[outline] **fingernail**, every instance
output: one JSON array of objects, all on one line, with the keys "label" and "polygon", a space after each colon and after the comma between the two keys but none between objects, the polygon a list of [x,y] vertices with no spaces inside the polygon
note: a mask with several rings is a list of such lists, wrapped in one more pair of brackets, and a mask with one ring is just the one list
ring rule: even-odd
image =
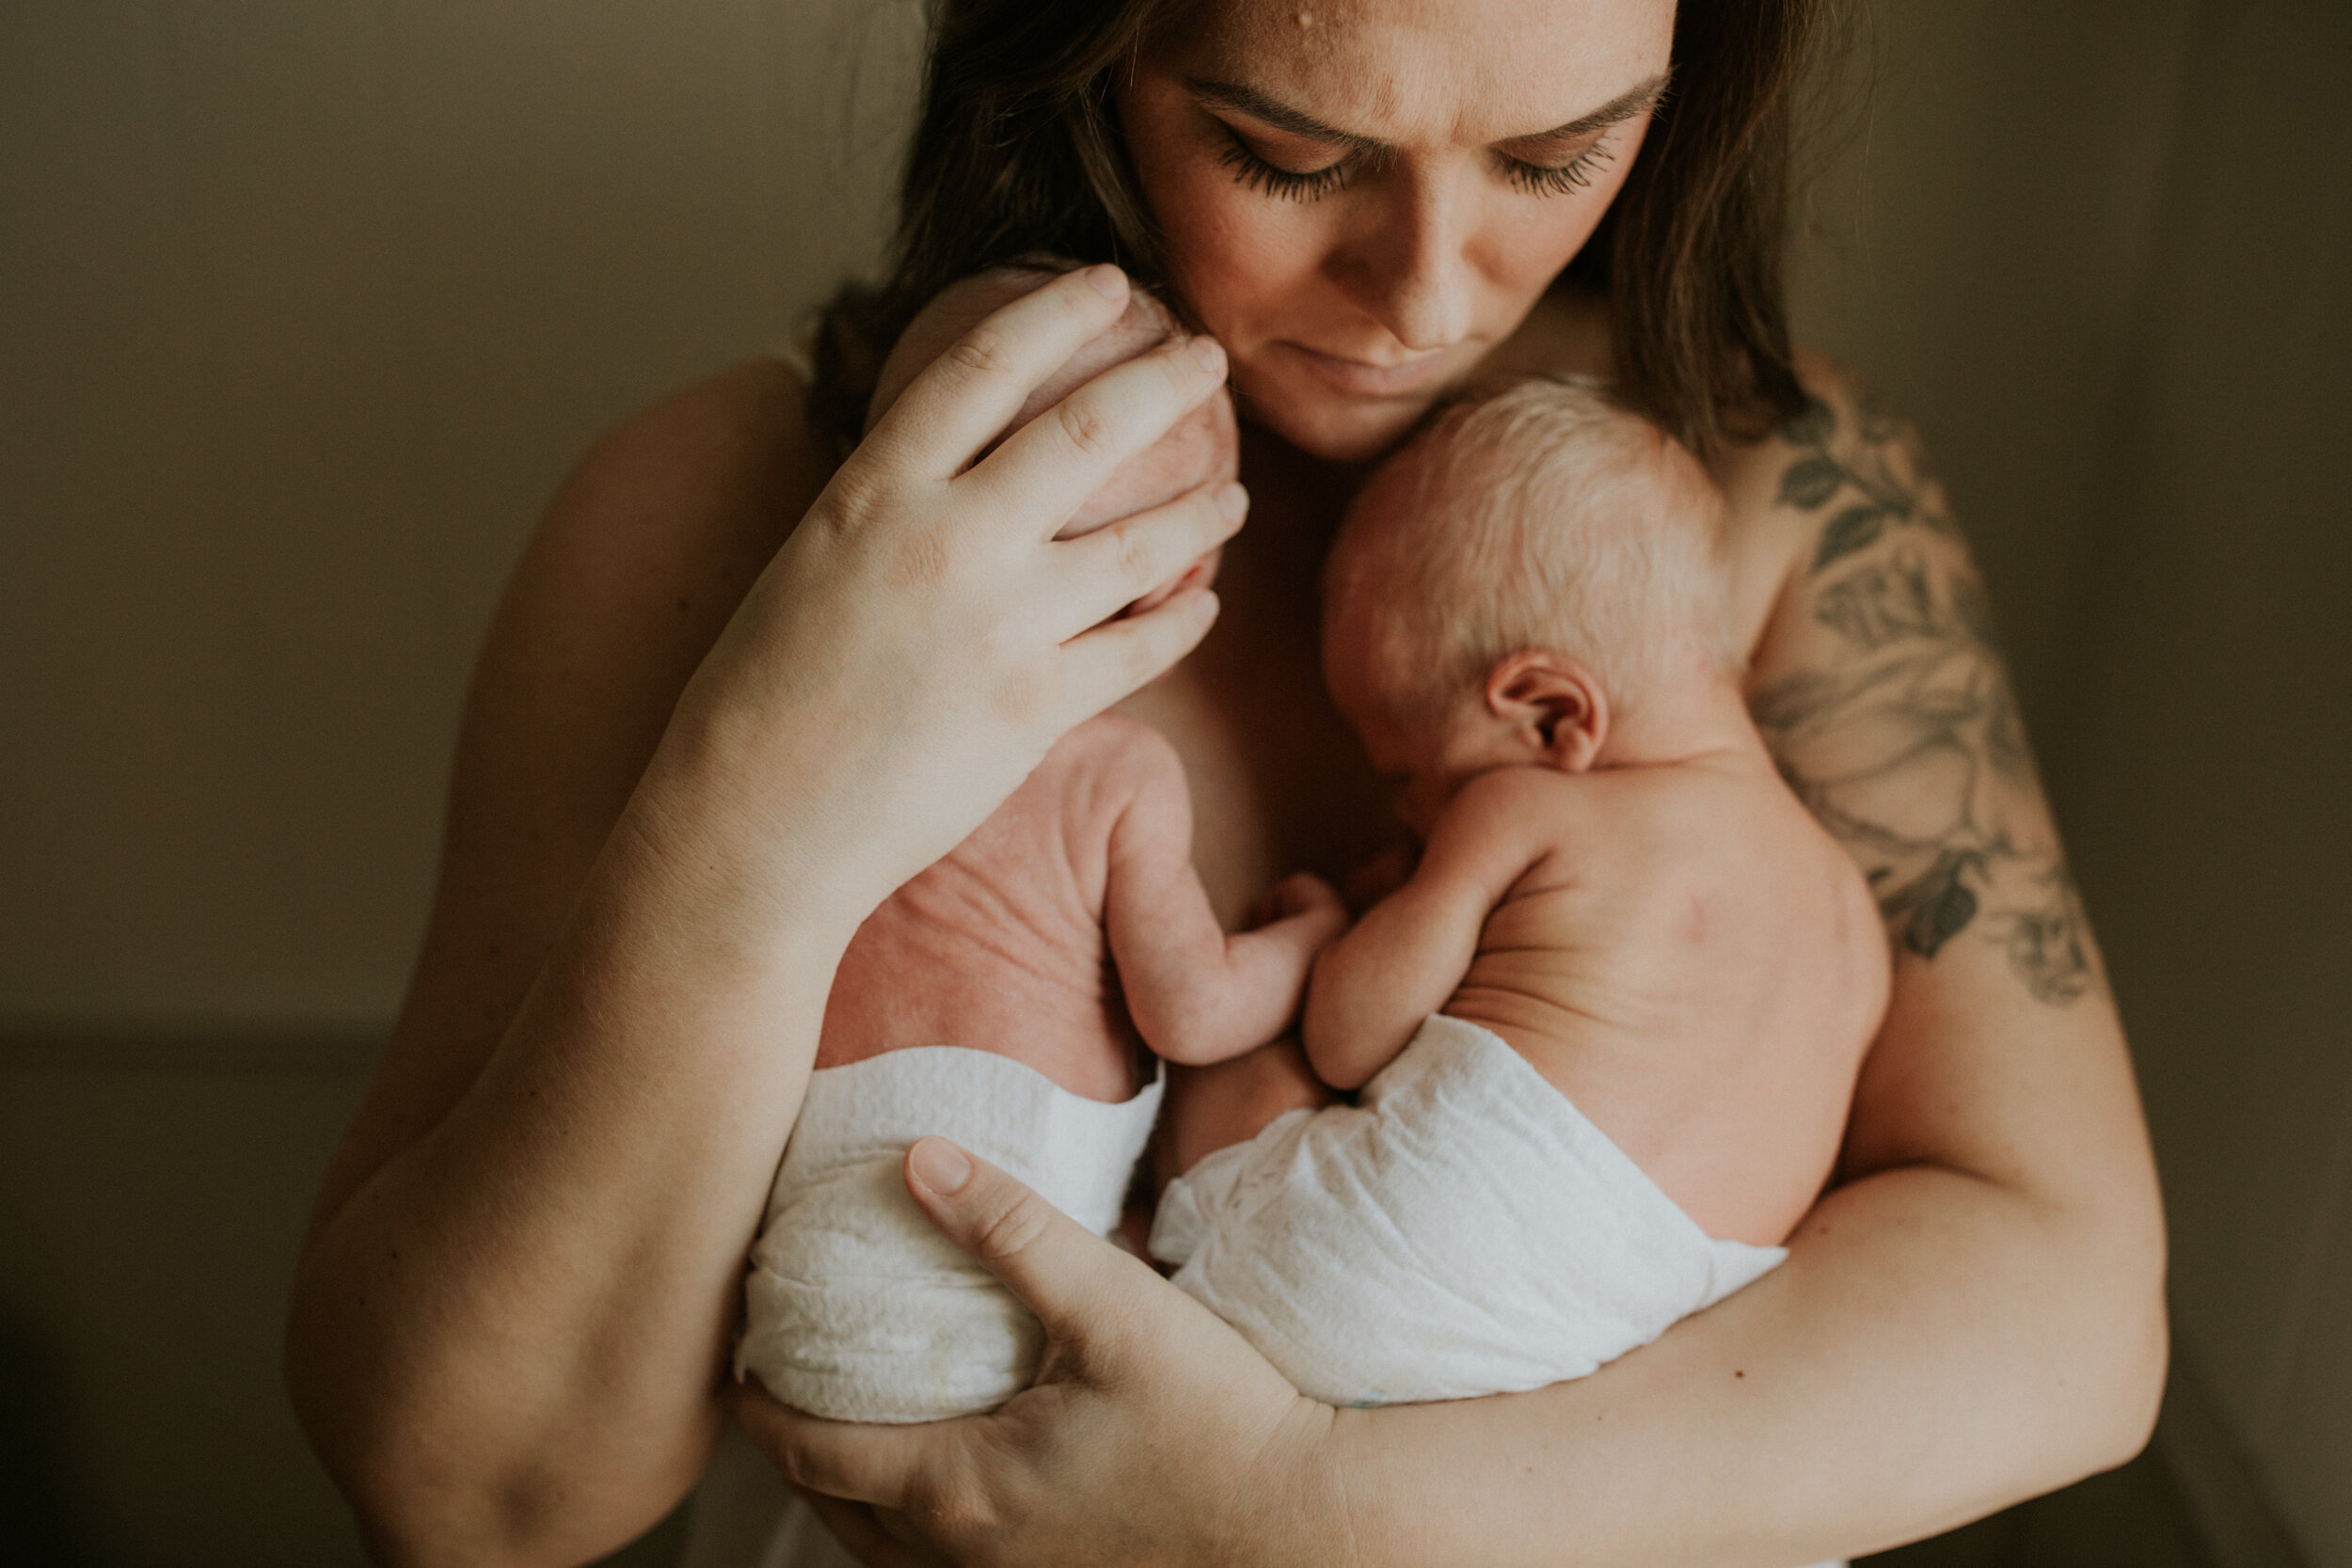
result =
[{"label": "fingernail", "polygon": [[1212,336],[1200,335],[1191,339],[1189,347],[1193,356],[1201,367],[1214,375],[1222,375],[1226,357],[1221,346]]},{"label": "fingernail", "polygon": [[1219,487],[1215,496],[1216,505],[1229,521],[1239,521],[1248,511],[1248,499],[1247,489],[1238,483],[1229,482]]},{"label": "fingernail", "polygon": [[937,1137],[926,1137],[914,1144],[909,1155],[909,1164],[915,1179],[930,1191],[941,1196],[950,1196],[960,1191],[970,1179],[973,1169],[970,1160],[955,1145]]},{"label": "fingernail", "polygon": [[1085,278],[1104,299],[1116,301],[1123,297],[1126,291],[1126,281],[1122,270],[1114,264],[1104,263],[1092,266],[1085,270]]}]

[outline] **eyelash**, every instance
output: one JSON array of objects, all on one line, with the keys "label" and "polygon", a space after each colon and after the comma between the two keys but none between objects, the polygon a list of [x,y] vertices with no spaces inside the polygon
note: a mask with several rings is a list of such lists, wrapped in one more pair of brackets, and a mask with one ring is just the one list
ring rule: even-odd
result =
[{"label": "eyelash", "polygon": [[[1308,203],[1345,187],[1350,165],[1344,160],[1310,172],[1283,169],[1257,154],[1231,131],[1216,162],[1233,172],[1236,184],[1286,200]],[[1518,189],[1534,196],[1557,196],[1589,188],[1599,167],[1613,159],[1606,141],[1597,143],[1563,166],[1543,166],[1506,156],[1502,160],[1507,177]]]},{"label": "eyelash", "polygon": [[1532,164],[1517,159],[1505,158],[1508,175],[1514,184],[1529,194],[1540,196],[1564,195],[1589,187],[1601,166],[1613,160],[1606,141],[1597,142],[1565,166],[1553,166]]},{"label": "eyelash", "polygon": [[1237,184],[1289,201],[1310,202],[1340,189],[1346,183],[1348,165],[1345,159],[1317,170],[1302,172],[1281,168],[1258,155],[1230,131],[1216,161],[1232,171]]}]

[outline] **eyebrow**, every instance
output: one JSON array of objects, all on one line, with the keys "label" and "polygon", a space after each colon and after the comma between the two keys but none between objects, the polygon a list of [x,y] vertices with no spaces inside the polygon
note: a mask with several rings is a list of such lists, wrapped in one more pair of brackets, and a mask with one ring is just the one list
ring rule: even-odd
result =
[{"label": "eyebrow", "polygon": [[[1187,79],[1184,85],[1200,100],[1246,114],[1278,130],[1365,151],[1387,150],[1387,145],[1375,138],[1336,129],[1250,87],[1208,79]],[[1595,110],[1550,129],[1504,137],[1498,141],[1519,142],[1567,139],[1628,120],[1654,106],[1666,89],[1667,74],[1662,72],[1633,87]]]}]

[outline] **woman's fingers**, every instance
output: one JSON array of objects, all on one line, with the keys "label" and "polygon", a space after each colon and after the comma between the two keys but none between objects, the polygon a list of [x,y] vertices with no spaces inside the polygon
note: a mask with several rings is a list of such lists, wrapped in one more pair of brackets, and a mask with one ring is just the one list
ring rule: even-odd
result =
[{"label": "woman's fingers", "polygon": [[[1231,1327],[1143,1264],[1069,1220],[1020,1182],[943,1140],[926,1137],[907,1151],[908,1190],[942,1231],[978,1260],[1041,1319],[1049,1342],[1035,1386],[989,1414],[920,1425],[872,1428],[821,1420],[784,1408],[753,1388],[733,1393],[735,1419],[797,1486],[866,1507],[823,1509],[852,1550],[873,1564],[929,1568],[931,1559],[967,1564],[1136,1562],[1163,1543],[1250,1540],[1263,1545],[1251,1560],[1303,1561],[1345,1534],[1347,1490],[1333,1481],[1332,1411],[1304,1399]],[[1249,1485],[1235,1486],[1235,1465],[1248,1471]]]},{"label": "woman's fingers", "polygon": [[886,448],[910,449],[922,470],[943,480],[959,472],[1015,418],[1026,398],[1080,348],[1120,317],[1130,293],[1123,272],[1104,264],[1065,275],[994,310],[915,376],[871,433]]},{"label": "woman's fingers", "polygon": [[1019,508],[1023,515],[1042,518],[1042,537],[1057,532],[1121,464],[1157,440],[1223,384],[1227,363],[1222,348],[1207,337],[1178,337],[1102,373],[1027,422],[972,469],[961,483]]},{"label": "woman's fingers", "polygon": [[856,1502],[898,1509],[913,1493],[914,1478],[929,1460],[940,1428],[935,1425],[870,1425],[826,1420],[783,1405],[753,1385],[741,1384],[728,1391],[732,1414],[751,1440],[772,1459],[786,1479],[798,1488]]},{"label": "woman's fingers", "polygon": [[1103,1336],[1105,1323],[1120,1321],[1115,1306],[1128,1296],[1140,1276],[1157,1285],[1157,1276],[1136,1259],[1080,1226],[1017,1180],[942,1138],[927,1136],[909,1148],[905,1166],[908,1190],[947,1238],[975,1259],[1038,1317],[1056,1350],[1069,1352]]},{"label": "woman's fingers", "polygon": [[918,1544],[910,1543],[891,1532],[870,1505],[848,1502],[812,1492],[802,1493],[826,1527],[850,1554],[869,1568],[947,1568],[948,1560]]},{"label": "woman's fingers", "polygon": [[1098,713],[1155,679],[1195,648],[1214,624],[1220,605],[1215,594],[1203,588],[1186,587],[1148,610],[1098,626],[1063,644],[1064,686],[1074,723]]},{"label": "woman's fingers", "polygon": [[1074,539],[1052,543],[1048,552],[1057,570],[1050,591],[1063,619],[1052,630],[1064,641],[1101,622],[1119,610],[1174,581],[1184,571],[1232,537],[1242,526],[1249,505],[1246,490],[1236,483],[1224,482],[1204,485],[1166,504],[1137,513]]}]

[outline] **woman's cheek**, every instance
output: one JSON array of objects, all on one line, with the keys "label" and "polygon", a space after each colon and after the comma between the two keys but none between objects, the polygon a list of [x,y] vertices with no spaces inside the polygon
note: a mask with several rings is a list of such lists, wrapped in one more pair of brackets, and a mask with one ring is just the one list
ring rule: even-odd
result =
[{"label": "woman's cheek", "polygon": [[1160,213],[1171,278],[1205,326],[1236,356],[1280,332],[1286,306],[1310,307],[1318,271],[1317,224],[1304,204],[1279,202],[1237,185],[1224,169],[1214,165],[1183,178],[1169,194],[1175,199]]}]

